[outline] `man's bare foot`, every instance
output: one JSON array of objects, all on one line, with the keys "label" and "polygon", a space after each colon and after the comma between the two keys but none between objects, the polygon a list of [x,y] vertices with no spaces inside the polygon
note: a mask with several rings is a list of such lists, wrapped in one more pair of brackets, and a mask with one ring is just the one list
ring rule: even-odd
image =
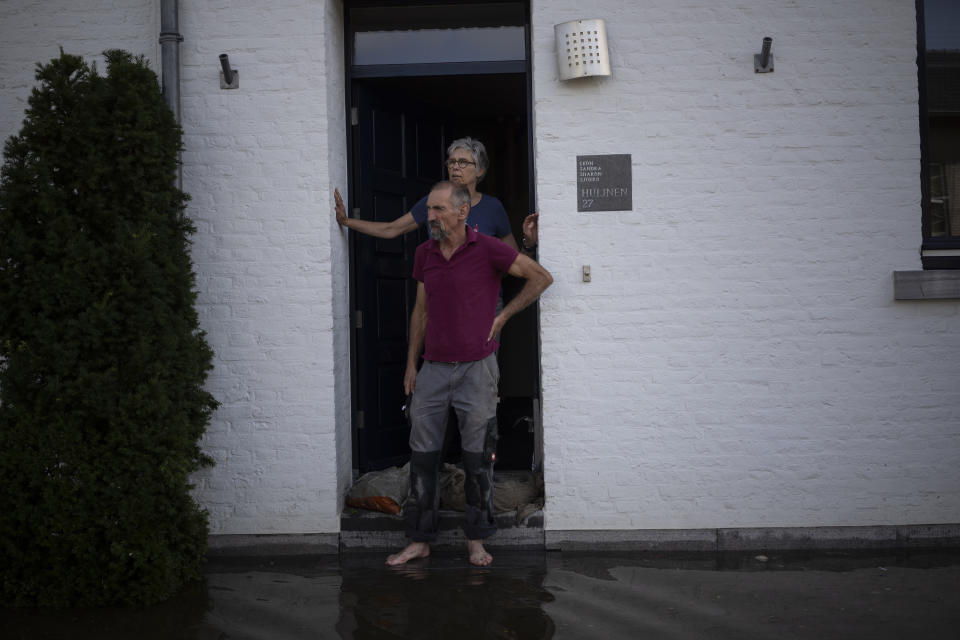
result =
[{"label": "man's bare foot", "polygon": [[484,548],[481,540],[471,540],[467,539],[467,545],[470,563],[476,566],[487,566],[491,564],[494,558]]},{"label": "man's bare foot", "polygon": [[427,558],[430,554],[430,548],[428,543],[424,542],[413,542],[400,552],[387,557],[386,564],[392,566],[401,565],[411,560],[419,558]]}]

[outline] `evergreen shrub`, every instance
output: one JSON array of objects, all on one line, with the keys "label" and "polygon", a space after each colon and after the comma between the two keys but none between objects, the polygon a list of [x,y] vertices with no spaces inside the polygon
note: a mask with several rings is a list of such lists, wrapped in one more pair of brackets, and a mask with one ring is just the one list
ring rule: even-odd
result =
[{"label": "evergreen shrub", "polygon": [[211,461],[197,445],[217,403],[203,387],[213,355],[198,325],[188,236],[195,230],[185,214],[186,195],[175,186],[182,131],[161,96],[156,76],[142,59],[114,49],[106,52],[107,75],[75,56],[64,54],[37,69],[38,87],[33,90],[21,132],[6,141],[0,183],[0,603],[7,605],[68,605],[149,604],[168,598],[187,582],[200,578],[208,530],[207,515],[190,496],[189,474]]}]

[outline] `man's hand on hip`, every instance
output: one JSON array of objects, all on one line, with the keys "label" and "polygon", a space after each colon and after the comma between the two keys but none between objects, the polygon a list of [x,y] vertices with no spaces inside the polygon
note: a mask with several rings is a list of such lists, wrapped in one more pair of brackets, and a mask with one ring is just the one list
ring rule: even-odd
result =
[{"label": "man's hand on hip", "polygon": [[496,315],[487,338],[488,343],[496,338],[502,330],[502,329],[506,322],[506,318],[505,318],[502,313]]}]

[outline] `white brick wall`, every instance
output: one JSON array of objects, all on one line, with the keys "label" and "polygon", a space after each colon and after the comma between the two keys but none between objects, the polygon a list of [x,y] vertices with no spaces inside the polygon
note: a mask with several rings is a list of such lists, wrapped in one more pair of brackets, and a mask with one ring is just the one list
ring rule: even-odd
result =
[{"label": "white brick wall", "polygon": [[[542,229],[541,258],[557,279],[542,303],[547,527],[552,529],[850,525],[960,521],[960,397],[960,321],[957,302],[897,303],[892,298],[892,270],[919,268],[920,179],[914,6],[898,0],[818,3],[649,0],[643,3],[599,0],[585,16],[578,2],[533,1],[537,185]],[[556,73],[553,24],[588,16],[607,20],[613,76],[560,84]],[[634,204],[631,212],[577,213],[575,155],[632,153]],[[764,36],[772,36],[776,72],[754,75],[752,58]],[[582,264],[592,265],[592,283],[581,283]]]},{"label": "white brick wall", "polygon": [[0,133],[3,140],[20,131],[31,88],[35,85],[36,63],[45,63],[58,56],[60,46],[67,53],[80,56],[90,63],[96,62],[101,72],[105,72],[105,62],[101,54],[104,50],[119,48],[148,59],[153,69],[159,73],[160,59],[158,39],[160,19],[158,0],[3,0],[0,4]]},{"label": "white brick wall", "polygon": [[[188,210],[198,227],[193,246],[201,322],[217,355],[207,386],[222,403],[202,443],[218,464],[196,475],[198,500],[210,511],[213,534],[337,532],[339,508],[351,478],[350,397],[346,240],[330,216],[331,186],[346,184],[342,18],[339,1],[290,0],[268,3],[239,1],[180,3],[183,126],[184,130],[183,189],[193,196]],[[36,63],[58,55],[58,46],[102,64],[101,50],[121,47],[147,56],[159,74],[159,0],[62,2],[10,0],[1,3],[0,130],[4,137],[19,131]],[[240,90],[220,91],[218,54],[227,52],[240,74]]]},{"label": "white brick wall", "polygon": [[339,515],[339,497],[344,496],[352,483],[351,382],[350,349],[349,271],[348,267],[349,247],[346,232],[340,229],[331,216],[323,217],[333,210],[332,189],[339,186],[342,196],[347,199],[347,152],[344,109],[345,105],[345,87],[343,74],[340,70],[344,68],[344,43],[342,6],[340,2],[327,2],[325,25],[325,62],[327,109],[327,155],[326,180],[316,202],[316,211],[319,223],[327,225],[330,235],[330,252],[333,324],[332,343],[332,372],[334,377],[336,441],[337,504],[329,506]]},{"label": "white brick wall", "polygon": [[[919,151],[913,3],[895,0],[801,3],[773,0],[739,3],[728,0],[597,0],[587,16],[572,0],[532,0],[536,167],[542,234],[540,257],[557,279],[542,301],[545,453],[548,529],[792,526],[960,522],[960,398],[960,303],[893,301],[891,271],[919,268]],[[213,533],[337,532],[340,497],[349,482],[351,463],[347,243],[330,216],[330,188],[346,184],[341,3],[336,0],[181,2],[184,183],[199,230],[194,243],[202,322],[218,357],[208,386],[222,402],[203,444],[219,464],[197,475],[197,497],[210,509]],[[9,0],[0,3],[0,135],[17,132],[37,62],[57,55],[57,43],[92,60],[110,46],[146,54],[159,69],[159,3],[152,0],[62,2]],[[553,24],[585,17],[606,18],[613,65],[612,77],[560,84],[555,75]],[[629,152],[633,158],[634,208],[629,212],[577,213],[575,155]],[[766,35],[774,38],[775,73],[755,76],[751,59]],[[220,91],[217,55],[226,52],[240,73],[240,90]],[[592,265],[593,282],[579,280],[583,264]]]},{"label": "white brick wall", "polygon": [[[189,210],[199,229],[194,245],[202,322],[218,355],[208,386],[222,402],[203,444],[217,461],[216,467],[198,474],[197,498],[211,511],[212,534],[338,532],[340,499],[350,480],[350,394],[347,298],[346,244],[330,214],[331,177],[345,183],[342,51],[342,22],[338,3],[297,0],[267,3],[248,0],[225,3],[181,3],[183,122],[185,132],[184,189],[195,197]],[[227,53],[239,74],[239,90],[220,90],[218,54]]]}]

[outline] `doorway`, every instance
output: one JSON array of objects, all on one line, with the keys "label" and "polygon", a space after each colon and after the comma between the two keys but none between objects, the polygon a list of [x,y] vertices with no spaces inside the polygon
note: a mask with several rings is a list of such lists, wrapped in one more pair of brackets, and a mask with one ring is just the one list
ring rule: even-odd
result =
[{"label": "doorway", "polygon": [[[491,166],[477,189],[502,200],[519,244],[523,218],[535,208],[532,184],[529,69],[524,59],[522,66],[515,61],[357,65],[348,63],[348,116],[350,120],[350,215],[385,222],[403,215],[438,181],[446,177],[443,166],[449,142],[468,135],[485,143]],[[351,233],[351,301],[354,312],[352,355],[354,417],[353,431],[354,465],[358,473],[404,464],[409,458],[409,426],[402,410],[405,400],[402,388],[410,315],[417,285],[411,277],[414,250],[427,236],[423,228],[389,241]],[[501,372],[500,384],[498,470],[539,470],[539,335],[536,305],[513,317],[504,329],[498,356]],[[455,460],[460,446],[453,427],[448,442],[448,460]],[[507,301],[523,283],[507,277],[502,288]],[[483,14],[486,22],[496,22],[497,8],[524,6],[520,3],[502,3]],[[348,48],[351,55],[356,26],[348,24]],[[411,13],[403,13],[405,29],[415,29]],[[458,11],[451,20],[463,20]]]}]

